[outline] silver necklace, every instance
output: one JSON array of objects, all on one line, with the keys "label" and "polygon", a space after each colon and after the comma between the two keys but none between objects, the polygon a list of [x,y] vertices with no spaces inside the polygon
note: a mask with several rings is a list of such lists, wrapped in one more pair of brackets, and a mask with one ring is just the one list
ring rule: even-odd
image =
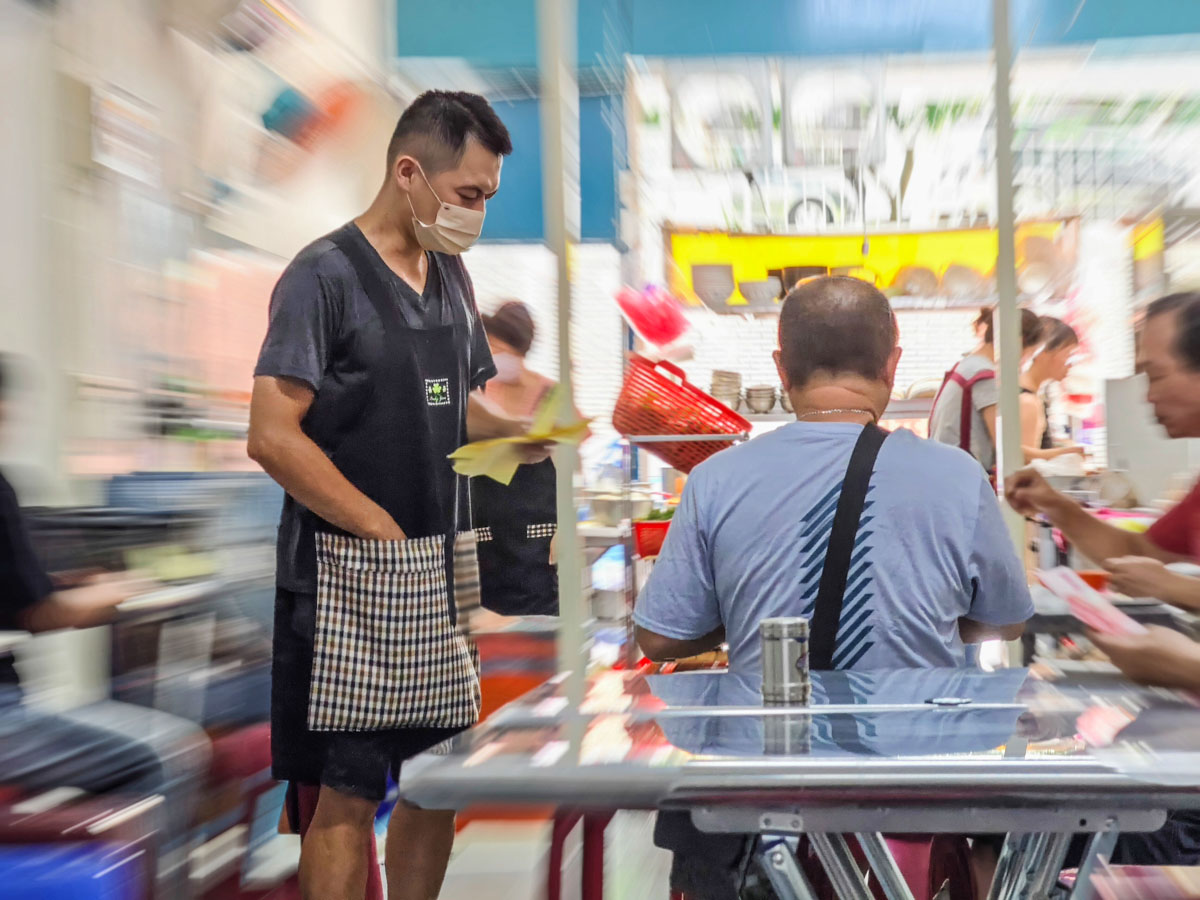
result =
[{"label": "silver necklace", "polygon": [[873,423],[878,419],[874,411],[860,408],[834,408],[832,409],[814,410],[797,414],[797,419],[804,419],[812,416],[827,415],[865,415],[870,417]]}]

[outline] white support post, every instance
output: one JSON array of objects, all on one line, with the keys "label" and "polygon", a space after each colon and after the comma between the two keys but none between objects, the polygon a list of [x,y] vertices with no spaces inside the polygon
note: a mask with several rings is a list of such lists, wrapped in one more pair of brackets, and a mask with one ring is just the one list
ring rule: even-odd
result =
[{"label": "white support post", "polygon": [[[577,43],[576,0],[537,0],[545,242],[557,257],[558,342],[559,379],[565,393],[574,402],[571,356],[571,253],[580,236],[579,151],[579,102],[576,68]],[[578,453],[574,446],[561,446],[556,450],[558,534],[557,545],[560,603],[558,647],[558,670],[575,673],[565,684],[569,700],[574,706],[582,702],[587,650],[583,633],[582,554],[577,535],[574,482]]]},{"label": "white support post", "polygon": [[[998,476],[1002,488],[1005,477],[1023,467],[1019,406],[1019,384],[1021,361],[1021,334],[1017,295],[1015,259],[1015,222],[1013,200],[1012,124],[1010,98],[1011,59],[1008,0],[993,0],[993,15],[995,67],[995,93],[998,250],[996,269],[998,300],[996,311],[996,326],[998,358],[998,419],[997,426]],[[1004,504],[1006,523],[1018,553],[1024,557],[1025,523],[1022,517]]]}]

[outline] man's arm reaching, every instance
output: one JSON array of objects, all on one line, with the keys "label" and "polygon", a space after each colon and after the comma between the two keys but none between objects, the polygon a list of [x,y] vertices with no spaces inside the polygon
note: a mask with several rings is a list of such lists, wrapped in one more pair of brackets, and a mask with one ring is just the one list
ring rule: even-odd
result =
[{"label": "man's arm reaching", "polygon": [[311,387],[296,379],[270,376],[255,377],[251,405],[247,454],[256,462],[297,501],[322,519],[361,538],[383,540],[402,540],[406,536],[390,515],[351,483],[301,428],[301,423],[315,396]]}]

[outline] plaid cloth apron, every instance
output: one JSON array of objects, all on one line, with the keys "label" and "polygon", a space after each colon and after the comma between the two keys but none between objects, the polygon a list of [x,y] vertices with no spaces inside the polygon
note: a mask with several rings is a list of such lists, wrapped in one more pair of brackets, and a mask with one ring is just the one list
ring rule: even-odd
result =
[{"label": "plaid cloth apron", "polygon": [[469,633],[471,612],[479,606],[479,581],[474,532],[465,532],[457,536],[454,549],[455,613],[452,618],[447,581],[445,537],[440,535],[400,541],[376,541],[329,533],[318,533],[318,596],[308,727],[314,731],[365,731],[417,726],[466,727],[477,723],[480,711],[479,657]]}]

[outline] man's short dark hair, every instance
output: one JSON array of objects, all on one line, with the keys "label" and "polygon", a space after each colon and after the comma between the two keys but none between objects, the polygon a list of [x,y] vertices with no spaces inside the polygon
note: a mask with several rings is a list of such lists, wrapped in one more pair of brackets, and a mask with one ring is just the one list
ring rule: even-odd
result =
[{"label": "man's short dark hair", "polygon": [[512,153],[512,143],[508,130],[485,98],[476,94],[458,91],[427,91],[416,98],[401,115],[389,144],[387,156],[389,171],[401,153],[416,157],[428,175],[452,168],[461,160],[469,138],[473,138],[489,151],[499,156],[506,156]]},{"label": "man's short dark hair", "polygon": [[1190,370],[1200,371],[1200,292],[1182,292],[1164,296],[1154,301],[1146,308],[1145,320],[1169,314],[1177,314],[1177,329],[1173,347],[1173,351]]},{"label": "man's short dark hair", "polygon": [[872,380],[884,380],[888,362],[897,345],[898,331],[895,316],[886,297],[873,286],[862,280],[846,276],[817,278],[799,285],[788,294],[780,314],[779,339],[782,366],[793,386],[804,386],[816,373],[825,373],[831,376],[853,374]]}]

